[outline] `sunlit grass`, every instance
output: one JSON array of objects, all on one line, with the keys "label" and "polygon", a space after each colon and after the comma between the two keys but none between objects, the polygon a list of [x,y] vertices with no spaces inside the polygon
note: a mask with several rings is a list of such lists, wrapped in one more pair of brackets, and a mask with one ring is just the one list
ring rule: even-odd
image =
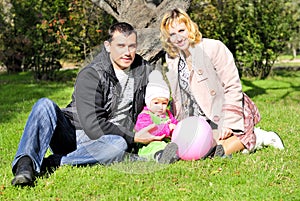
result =
[{"label": "sunlit grass", "polygon": [[258,125],[264,129],[277,131],[284,141],[286,149],[281,151],[270,148],[260,150],[253,154],[247,155],[239,153],[233,154],[233,159],[225,159],[217,158],[213,160],[197,161],[181,161],[168,166],[158,166],[152,163],[123,163],[105,167],[100,165],[85,167],[79,167],[63,166],[47,177],[37,179],[35,187],[13,187],[10,183],[13,176],[11,172],[11,162],[15,153],[27,118],[33,104],[41,97],[47,97],[57,102],[59,106],[64,107],[69,103],[73,88],[73,82],[33,82],[31,75],[24,73],[17,75],[0,75],[0,149],[1,153],[0,172],[0,200],[146,200],[267,200],[299,200],[300,190],[299,152],[300,142],[299,136],[300,132],[300,71],[275,71],[270,78],[262,80],[243,78],[243,90],[252,98],[259,108],[263,119]]}]

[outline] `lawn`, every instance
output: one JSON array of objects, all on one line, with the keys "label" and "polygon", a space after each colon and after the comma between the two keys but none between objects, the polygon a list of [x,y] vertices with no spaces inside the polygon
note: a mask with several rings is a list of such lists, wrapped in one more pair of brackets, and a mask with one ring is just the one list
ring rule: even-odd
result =
[{"label": "lawn", "polygon": [[[240,153],[233,154],[232,159],[223,159],[219,158],[197,161],[180,161],[174,164],[164,166],[151,163],[122,163],[110,166],[97,165],[88,167],[79,167],[63,166],[47,177],[37,179],[35,187],[13,187],[10,183],[13,176],[11,172],[11,163],[15,153],[27,118],[33,104],[41,97],[47,97],[57,102],[59,106],[64,107],[69,103],[73,87],[73,80],[64,80],[57,82],[39,82],[33,81],[30,73],[21,73],[17,75],[0,75],[0,168],[0,200],[51,200],[55,201],[68,200],[177,200],[266,200],[280,200],[289,201],[300,200],[300,156],[299,152],[300,142],[300,71],[274,71],[268,79],[262,80],[246,78],[242,79],[244,91],[252,98],[259,108],[262,116],[262,121],[257,125],[266,130],[272,130],[279,133],[285,144],[286,149],[281,151],[269,147],[249,155]],[[74,71],[70,71],[73,76]]]}]

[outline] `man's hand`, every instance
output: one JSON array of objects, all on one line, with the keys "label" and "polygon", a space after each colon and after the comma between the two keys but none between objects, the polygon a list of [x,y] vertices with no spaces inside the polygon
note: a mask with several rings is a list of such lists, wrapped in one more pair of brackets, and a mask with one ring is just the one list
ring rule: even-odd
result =
[{"label": "man's hand", "polygon": [[156,125],[154,124],[152,124],[148,126],[135,133],[134,142],[142,143],[143,144],[148,144],[153,141],[161,141],[165,136],[166,135],[158,136],[151,135],[149,131],[154,128],[155,128]]}]

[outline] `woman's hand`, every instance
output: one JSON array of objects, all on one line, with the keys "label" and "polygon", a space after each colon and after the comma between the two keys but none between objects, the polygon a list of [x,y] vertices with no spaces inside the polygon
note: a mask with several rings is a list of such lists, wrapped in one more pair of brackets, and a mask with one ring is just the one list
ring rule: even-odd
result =
[{"label": "woman's hand", "polygon": [[154,124],[152,124],[148,126],[135,133],[134,142],[145,144],[148,144],[153,141],[161,141],[165,136],[166,135],[158,136],[151,135],[149,131],[154,128],[155,128],[156,125]]},{"label": "woman's hand", "polygon": [[219,140],[224,140],[231,136],[233,133],[232,129],[228,128],[224,128],[224,126],[221,130],[221,134],[220,135]]}]

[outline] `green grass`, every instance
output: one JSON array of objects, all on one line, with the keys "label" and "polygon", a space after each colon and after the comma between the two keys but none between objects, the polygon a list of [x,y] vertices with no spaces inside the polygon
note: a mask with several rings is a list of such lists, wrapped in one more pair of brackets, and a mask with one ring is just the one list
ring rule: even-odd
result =
[{"label": "green grass", "polygon": [[255,102],[259,108],[263,119],[258,125],[264,129],[277,131],[284,141],[286,149],[281,151],[270,148],[266,148],[249,155],[238,153],[234,154],[232,159],[223,159],[217,158],[213,160],[197,161],[181,161],[168,166],[161,166],[151,163],[122,163],[111,166],[103,166],[99,165],[88,167],[79,167],[63,166],[47,177],[37,179],[35,187],[13,187],[10,183],[13,176],[11,172],[11,162],[15,153],[27,118],[33,104],[41,97],[49,97],[63,107],[69,103],[73,87],[73,81],[53,82],[38,82],[32,81],[30,73],[22,73],[18,75],[0,75],[0,171],[0,200],[52,200],[56,201],[65,200],[210,200],[280,200],[289,201],[300,200],[300,156],[299,152],[300,142],[299,138],[300,130],[300,71],[275,71],[267,80],[259,80],[247,78],[243,79],[243,89]]},{"label": "green grass", "polygon": [[275,69],[277,67],[290,67],[292,69],[298,68],[299,70],[300,66],[300,55],[297,55],[295,58],[291,55],[280,55],[274,65]]},{"label": "green grass", "polygon": [[282,60],[289,60],[296,59],[300,59],[300,55],[296,55],[295,59],[292,55],[280,55],[278,59],[279,61]]}]

